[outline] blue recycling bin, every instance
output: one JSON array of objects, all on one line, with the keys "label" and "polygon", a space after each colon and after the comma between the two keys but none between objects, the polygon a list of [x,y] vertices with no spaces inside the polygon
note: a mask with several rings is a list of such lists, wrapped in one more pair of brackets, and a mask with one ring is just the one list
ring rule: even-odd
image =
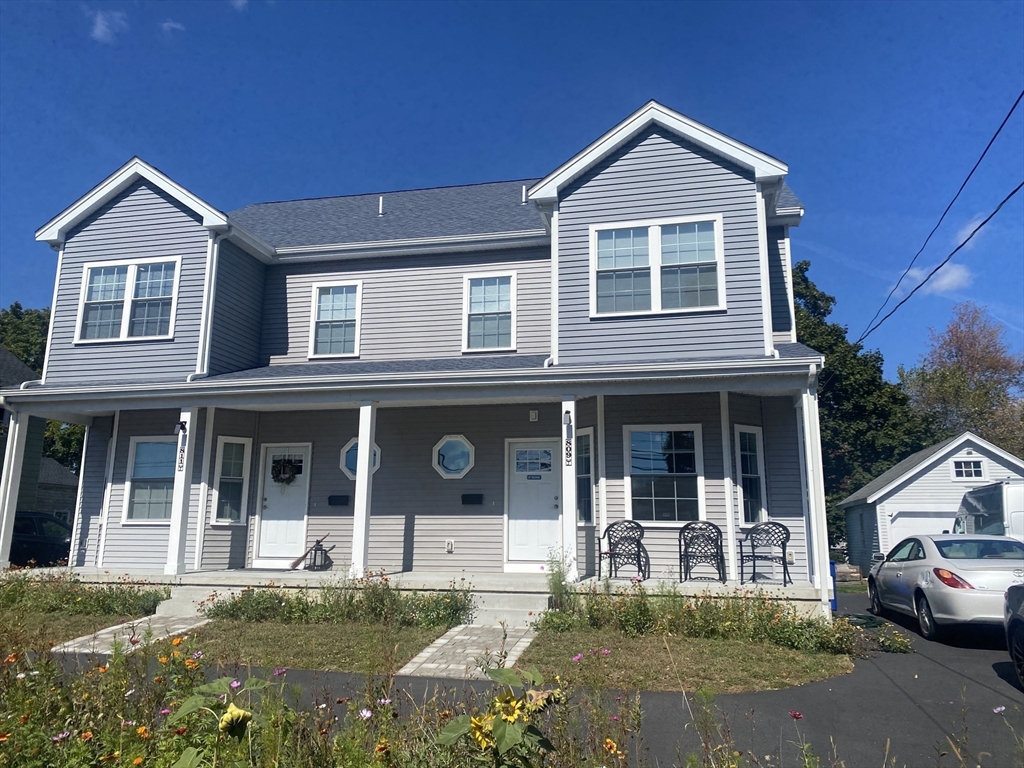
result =
[{"label": "blue recycling bin", "polygon": [[830,574],[833,597],[830,600],[830,608],[832,612],[837,612],[837,600],[836,577],[836,565],[835,561],[830,560]]}]

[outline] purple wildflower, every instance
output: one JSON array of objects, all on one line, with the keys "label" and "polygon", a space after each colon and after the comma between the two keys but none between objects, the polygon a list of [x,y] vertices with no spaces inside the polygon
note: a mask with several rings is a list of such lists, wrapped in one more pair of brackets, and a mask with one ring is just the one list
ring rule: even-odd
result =
[{"label": "purple wildflower", "polygon": [[572,657],[572,661],[578,663],[582,660],[583,656],[582,652]]},{"label": "purple wildflower", "polygon": [[273,671],[273,676],[278,677],[284,675],[288,671],[287,668],[275,668],[274,673]]},{"label": "purple wildflower", "polygon": [[996,714],[1000,714],[1005,711],[1006,707],[1004,706],[999,706],[995,708],[994,707],[993,712]]},{"label": "purple wildflower", "polygon": [[122,720],[121,724],[123,728],[126,727],[136,726],[136,721],[132,720]]},{"label": "purple wildflower", "polygon": [[230,686],[232,690],[236,690],[242,686],[242,683],[238,680],[233,680],[230,684]]},{"label": "purple wildflower", "polygon": [[163,708],[165,709],[161,709],[159,714],[163,716],[167,716],[167,715],[171,714],[171,710],[167,708]]},{"label": "purple wildflower", "polygon": [[606,648],[601,650],[601,655],[606,656],[610,655],[611,651],[610,650]]},{"label": "purple wildflower", "polygon": [[366,708],[362,708],[358,713],[360,718],[364,720],[369,720],[372,716],[372,711]]},{"label": "purple wildflower", "polygon": [[70,731],[64,731],[50,738],[54,743],[58,743],[63,740],[70,736]]},{"label": "purple wildflower", "polygon": [[387,705],[391,704],[392,700],[389,698],[379,698],[378,703],[382,705]]},{"label": "purple wildflower", "polygon": [[201,650],[197,650],[194,654],[193,652],[192,658],[197,660],[203,658],[204,654]]},{"label": "purple wildflower", "polygon": [[620,717],[616,715],[612,715],[610,718],[612,722],[619,722],[621,718]]}]

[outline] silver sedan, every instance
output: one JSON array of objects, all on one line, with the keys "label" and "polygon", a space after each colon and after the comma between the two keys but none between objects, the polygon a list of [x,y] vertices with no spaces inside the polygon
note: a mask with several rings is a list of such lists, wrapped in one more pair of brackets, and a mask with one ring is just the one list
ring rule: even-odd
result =
[{"label": "silver sedan", "polygon": [[867,580],[872,609],[877,614],[890,609],[916,617],[923,637],[934,640],[943,625],[974,622],[1000,624],[1003,620],[1003,596],[1010,584],[1024,583],[1024,544],[1006,536],[922,535],[902,540],[885,558],[878,553]]}]

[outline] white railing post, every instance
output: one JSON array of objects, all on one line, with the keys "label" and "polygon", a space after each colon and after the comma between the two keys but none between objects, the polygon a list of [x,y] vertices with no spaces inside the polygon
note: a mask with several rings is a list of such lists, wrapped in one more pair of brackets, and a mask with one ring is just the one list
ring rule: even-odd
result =
[{"label": "white railing post", "polygon": [[575,396],[567,395],[562,397],[562,439],[558,464],[561,466],[561,498],[559,503],[562,527],[562,557],[565,564],[567,577],[573,581],[578,580],[577,525],[577,492],[576,479],[575,434],[577,429]]},{"label": "white railing post", "polygon": [[164,573],[168,575],[182,574],[186,569],[185,550],[191,493],[191,484],[196,442],[200,437],[192,432],[195,425],[197,409],[187,408],[181,410],[179,418],[179,430],[175,463],[175,467],[167,558]]},{"label": "white railing post", "polygon": [[351,565],[349,573],[352,578],[359,578],[365,574],[368,560],[369,534],[373,476],[372,467],[375,439],[376,417],[377,404],[373,402],[360,403],[359,415],[357,461],[353,515]]},{"label": "white railing post", "polygon": [[11,412],[9,422],[3,469],[0,479],[0,571],[10,566],[10,558],[15,515],[16,514],[29,421],[29,416]]}]

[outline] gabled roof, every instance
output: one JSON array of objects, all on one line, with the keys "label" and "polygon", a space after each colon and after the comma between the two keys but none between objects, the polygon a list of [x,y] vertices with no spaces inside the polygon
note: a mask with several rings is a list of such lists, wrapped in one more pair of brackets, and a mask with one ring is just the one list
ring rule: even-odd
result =
[{"label": "gabled roof", "polygon": [[102,206],[140,180],[148,181],[202,217],[203,226],[210,229],[226,230],[228,226],[227,215],[204,202],[161,172],[138,157],[134,157],[124,165],[35,232],[36,240],[48,242],[52,245],[62,244],[68,232],[98,208]]},{"label": "gabled roof", "polygon": [[537,180],[511,181],[253,204],[230,213],[230,217],[284,253],[292,249],[337,245],[401,243],[412,240],[470,238],[492,235],[497,239],[510,235],[545,236],[544,225],[535,205],[523,201],[523,190]]},{"label": "gabled roof", "polygon": [[985,449],[1016,465],[1024,474],[1024,461],[968,431],[947,439],[911,455],[888,470],[839,503],[838,507],[843,508],[862,503],[873,503],[908,479],[926,464],[939,461],[955,453],[967,442],[972,442]]},{"label": "gabled roof", "polygon": [[804,207],[802,202],[790,187],[786,181],[782,181],[775,202],[775,215],[779,216],[798,211],[802,213]]},{"label": "gabled roof", "polygon": [[691,119],[652,100],[529,189],[529,198],[541,202],[552,202],[556,200],[561,189],[648,127],[655,124],[707,149],[753,172],[756,180],[763,181],[779,179],[788,173],[788,166],[781,161]]},{"label": "gabled roof", "polygon": [[42,484],[59,485],[73,487],[77,487],[79,483],[78,477],[71,472],[71,471],[51,457],[43,456],[40,461],[38,482]]},{"label": "gabled roof", "polygon": [[0,389],[14,388],[26,381],[33,381],[41,378],[15,355],[4,347],[0,345]]}]

